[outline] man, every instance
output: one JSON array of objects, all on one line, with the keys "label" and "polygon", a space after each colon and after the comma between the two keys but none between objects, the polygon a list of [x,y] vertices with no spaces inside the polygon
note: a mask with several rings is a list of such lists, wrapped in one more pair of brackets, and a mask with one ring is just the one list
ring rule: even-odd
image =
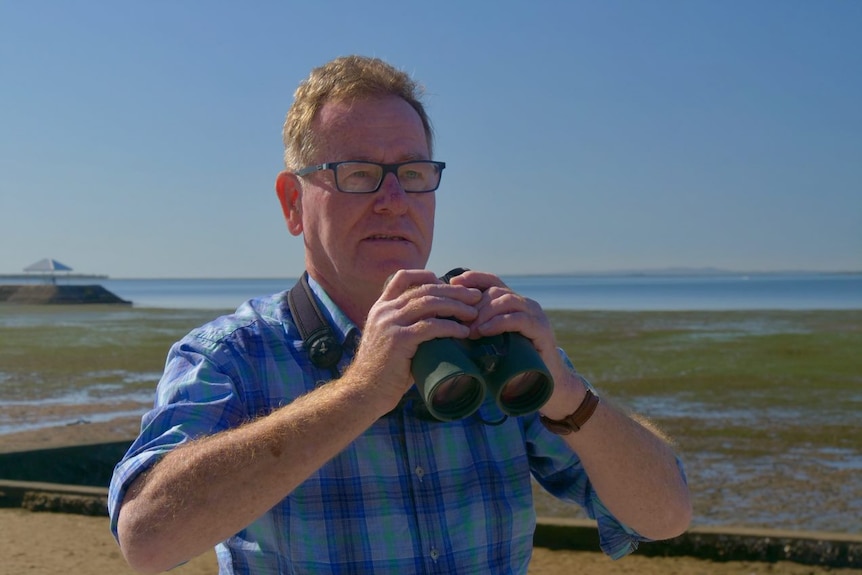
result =
[{"label": "man", "polygon": [[[276,190],[290,233],[303,236],[309,283],[345,351],[336,377],[310,363],[284,293],[246,303],[236,313],[195,330],[171,349],[154,408],[144,417],[141,434],[115,471],[110,500],[112,527],[130,564],[138,570],[158,573],[216,546],[221,573],[424,572],[527,572],[536,517],[532,508],[531,474],[553,495],[582,504],[598,521],[604,550],[615,558],[627,554],[640,540],[673,537],[685,530],[691,517],[689,494],[676,459],[665,440],[604,401],[599,402],[556,345],[549,321],[537,303],[510,291],[497,276],[469,271],[445,283],[424,269],[432,244],[436,192],[443,164],[432,162],[432,130],[412,79],[381,61],[356,56],[337,59],[314,71],[298,89],[284,128],[286,170],[277,177]],[[471,338],[518,331],[531,341],[554,377],[554,394],[540,410],[552,429],[577,410],[581,429],[563,436],[549,431],[536,413],[487,427],[476,416],[447,423],[417,417],[417,405],[401,401],[412,385],[411,360],[421,342],[439,338]]]}]

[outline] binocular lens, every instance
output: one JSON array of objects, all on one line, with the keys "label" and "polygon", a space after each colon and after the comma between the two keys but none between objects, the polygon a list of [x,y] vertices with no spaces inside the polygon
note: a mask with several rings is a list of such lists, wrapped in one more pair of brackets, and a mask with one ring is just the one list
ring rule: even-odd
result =
[{"label": "binocular lens", "polygon": [[465,374],[460,374],[439,383],[434,389],[430,399],[431,405],[435,411],[443,415],[451,415],[456,417],[468,410],[472,411],[477,403],[484,394],[482,383],[473,376]]},{"label": "binocular lens", "polygon": [[[508,416],[520,416],[534,412],[547,402],[553,391],[553,379],[531,341],[518,332],[509,332],[475,340],[444,338],[433,339],[419,344],[411,365],[412,375],[428,412],[435,418],[446,422],[468,417],[479,409],[485,397],[493,398],[502,412]],[[467,270],[457,268],[440,278],[444,283]]]},{"label": "binocular lens", "polygon": [[499,398],[501,403],[507,410],[511,410],[516,413],[535,410],[537,402],[544,403],[547,399],[549,382],[546,375],[537,371],[526,371],[510,378],[501,389]]}]

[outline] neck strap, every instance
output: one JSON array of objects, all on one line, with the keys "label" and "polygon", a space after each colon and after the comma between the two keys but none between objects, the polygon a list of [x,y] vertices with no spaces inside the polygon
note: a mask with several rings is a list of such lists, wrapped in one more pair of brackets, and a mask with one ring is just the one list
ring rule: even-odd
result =
[{"label": "neck strap", "polygon": [[330,369],[336,378],[340,376],[337,365],[343,354],[343,348],[330,325],[321,311],[308,281],[308,275],[306,271],[288,293],[288,304],[296,325],[303,339],[303,345],[313,365],[319,368]]}]

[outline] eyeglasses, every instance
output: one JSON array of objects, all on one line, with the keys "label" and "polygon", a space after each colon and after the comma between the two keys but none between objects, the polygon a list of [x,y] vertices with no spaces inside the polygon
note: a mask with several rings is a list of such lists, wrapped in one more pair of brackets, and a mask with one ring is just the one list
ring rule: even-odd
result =
[{"label": "eyeglasses", "polygon": [[405,192],[416,193],[434,192],[439,186],[442,170],[446,167],[444,162],[420,160],[391,164],[384,164],[372,162],[352,161],[332,162],[306,167],[296,171],[295,175],[302,177],[318,171],[327,170],[333,170],[336,188],[341,192],[356,194],[374,193],[379,190],[387,173],[394,173]]}]

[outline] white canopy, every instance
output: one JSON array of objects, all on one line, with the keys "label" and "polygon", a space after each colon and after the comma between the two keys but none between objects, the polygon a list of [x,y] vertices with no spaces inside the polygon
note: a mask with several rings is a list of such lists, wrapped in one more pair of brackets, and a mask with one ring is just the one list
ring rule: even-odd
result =
[{"label": "white canopy", "polygon": [[49,258],[44,258],[24,268],[24,272],[47,272],[68,271],[72,271],[72,268],[53,259]]},{"label": "white canopy", "polygon": [[40,277],[55,284],[57,279],[56,272],[66,272],[66,276],[72,269],[72,268],[53,259],[49,258],[44,258],[24,268],[24,272],[40,272]]}]

